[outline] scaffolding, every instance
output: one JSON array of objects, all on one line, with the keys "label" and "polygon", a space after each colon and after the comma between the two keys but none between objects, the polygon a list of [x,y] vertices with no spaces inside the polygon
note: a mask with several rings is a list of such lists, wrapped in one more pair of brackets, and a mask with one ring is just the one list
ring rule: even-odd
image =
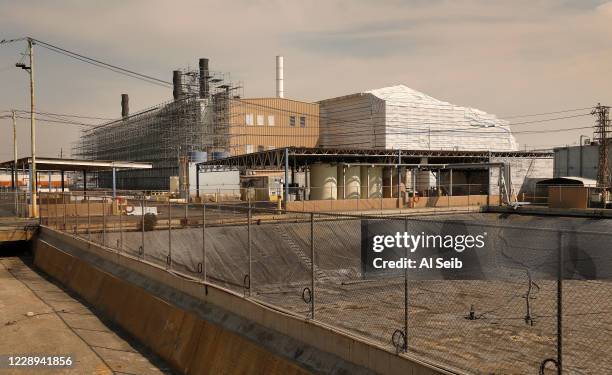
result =
[{"label": "scaffolding", "polygon": [[[209,155],[227,150],[227,134],[229,130],[228,100],[240,98],[242,85],[233,85],[228,73],[208,71],[206,60],[206,68],[197,70],[188,69],[175,71],[174,100],[163,103],[131,115],[83,131],[79,141],[73,147],[72,154],[76,157],[89,160],[123,160],[149,162],[153,164],[153,168],[149,170],[121,171],[117,175],[117,189],[169,190],[171,176],[178,176],[180,158],[185,155],[195,161],[203,161]],[[98,174],[98,187],[110,187],[112,175],[106,172]]]}]

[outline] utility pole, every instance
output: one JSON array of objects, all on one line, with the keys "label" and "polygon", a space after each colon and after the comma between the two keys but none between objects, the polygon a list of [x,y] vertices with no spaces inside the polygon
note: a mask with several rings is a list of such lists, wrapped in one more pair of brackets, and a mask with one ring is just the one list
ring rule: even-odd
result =
[{"label": "utility pole", "polygon": [[597,182],[598,186],[606,189],[610,187],[610,176],[608,150],[608,141],[610,121],[609,116],[609,106],[603,106],[599,103],[591,113],[596,116],[595,136],[595,140],[599,142],[599,154],[598,167]]},{"label": "utility pole", "polygon": [[12,110],[12,114],[13,134],[13,147],[14,165],[13,172],[14,184],[13,189],[17,190],[18,188],[18,177],[17,156],[17,142],[16,121],[16,115],[14,110]]},{"label": "utility pole", "polygon": [[35,219],[38,217],[37,196],[37,181],[36,158],[36,152],[35,145],[36,147],[35,126],[35,106],[34,73],[33,38],[28,38],[29,59],[30,65],[29,69],[30,77],[31,114],[30,112],[31,126],[31,156],[32,162],[31,166],[32,170],[31,196],[32,204],[32,215]]}]

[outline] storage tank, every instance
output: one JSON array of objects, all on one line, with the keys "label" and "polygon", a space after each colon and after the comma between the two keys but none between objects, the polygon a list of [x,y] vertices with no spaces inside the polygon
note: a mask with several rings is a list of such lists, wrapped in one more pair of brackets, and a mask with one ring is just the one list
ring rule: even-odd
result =
[{"label": "storage tank", "polygon": [[188,152],[189,162],[196,163],[198,163],[207,161],[207,152],[201,151],[192,151]]},{"label": "storage tank", "polygon": [[360,199],[360,191],[362,183],[361,174],[361,168],[358,166],[351,166],[345,168],[345,195],[346,199]]},{"label": "storage tank", "polygon": [[362,166],[360,171],[362,180],[360,197],[363,199],[374,198],[379,198],[382,196],[383,174],[383,168],[379,166]]},{"label": "storage tank", "polygon": [[311,165],[310,170],[311,187],[310,200],[333,200],[337,199],[337,169],[336,165],[318,163]]}]

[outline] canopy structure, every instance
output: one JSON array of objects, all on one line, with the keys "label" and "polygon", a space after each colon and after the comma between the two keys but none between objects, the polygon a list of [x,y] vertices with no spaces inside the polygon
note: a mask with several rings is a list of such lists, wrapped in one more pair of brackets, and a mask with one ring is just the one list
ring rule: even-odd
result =
[{"label": "canopy structure", "polygon": [[[87,190],[87,172],[113,171],[113,195],[115,195],[116,188],[116,182],[115,173],[117,170],[140,169],[152,169],[152,163],[124,161],[90,160],[76,159],[51,158],[36,158],[36,168],[37,172],[61,172],[61,188],[64,192],[64,172],[68,171],[75,172],[83,172],[83,189]],[[13,189],[17,185],[15,172],[21,170],[31,171],[32,157],[26,157],[17,160],[16,162],[13,160],[0,163],[0,170],[4,169],[10,171]]]},{"label": "canopy structure", "polygon": [[[85,160],[74,159],[52,158],[36,158],[36,164],[37,170],[44,171],[107,171],[125,169],[151,169],[153,164],[149,163],[122,161]],[[17,169],[28,169],[32,161],[31,157],[26,157],[17,160]],[[11,170],[15,169],[15,161],[11,160],[0,163],[0,169],[4,169]]]}]

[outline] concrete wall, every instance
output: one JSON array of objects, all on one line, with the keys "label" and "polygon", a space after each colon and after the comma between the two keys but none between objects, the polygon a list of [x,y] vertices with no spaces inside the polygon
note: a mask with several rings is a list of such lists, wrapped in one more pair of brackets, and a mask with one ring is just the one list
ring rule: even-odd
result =
[{"label": "concrete wall", "polygon": [[188,374],[211,373],[250,373],[304,375],[313,373],[280,356],[276,355],[253,342],[237,334],[210,322],[191,312],[186,311],[151,294],[139,287],[103,271],[44,242],[40,242],[36,250],[35,265],[73,291],[95,307],[103,314],[174,367],[177,371]]},{"label": "concrete wall", "polygon": [[453,196],[423,197],[417,198],[416,202],[406,201],[400,201],[399,206],[397,198],[352,199],[340,200],[316,200],[293,202],[287,202],[287,210],[292,211],[303,211],[307,212],[328,211],[351,211],[384,210],[413,207],[415,208],[436,207],[440,208],[449,207],[479,206],[488,204],[497,205],[500,201],[498,195],[471,195],[469,196]]},{"label": "concrete wall", "polygon": [[43,227],[35,246],[35,264],[47,273],[99,308],[106,315],[148,346],[182,373],[265,374],[302,374],[313,373],[344,374],[396,374],[431,375],[452,373],[407,354],[399,356],[393,352],[311,320],[297,317],[252,301],[234,292],[193,279],[177,277],[163,268],[129,256],[120,256],[96,245]]}]

